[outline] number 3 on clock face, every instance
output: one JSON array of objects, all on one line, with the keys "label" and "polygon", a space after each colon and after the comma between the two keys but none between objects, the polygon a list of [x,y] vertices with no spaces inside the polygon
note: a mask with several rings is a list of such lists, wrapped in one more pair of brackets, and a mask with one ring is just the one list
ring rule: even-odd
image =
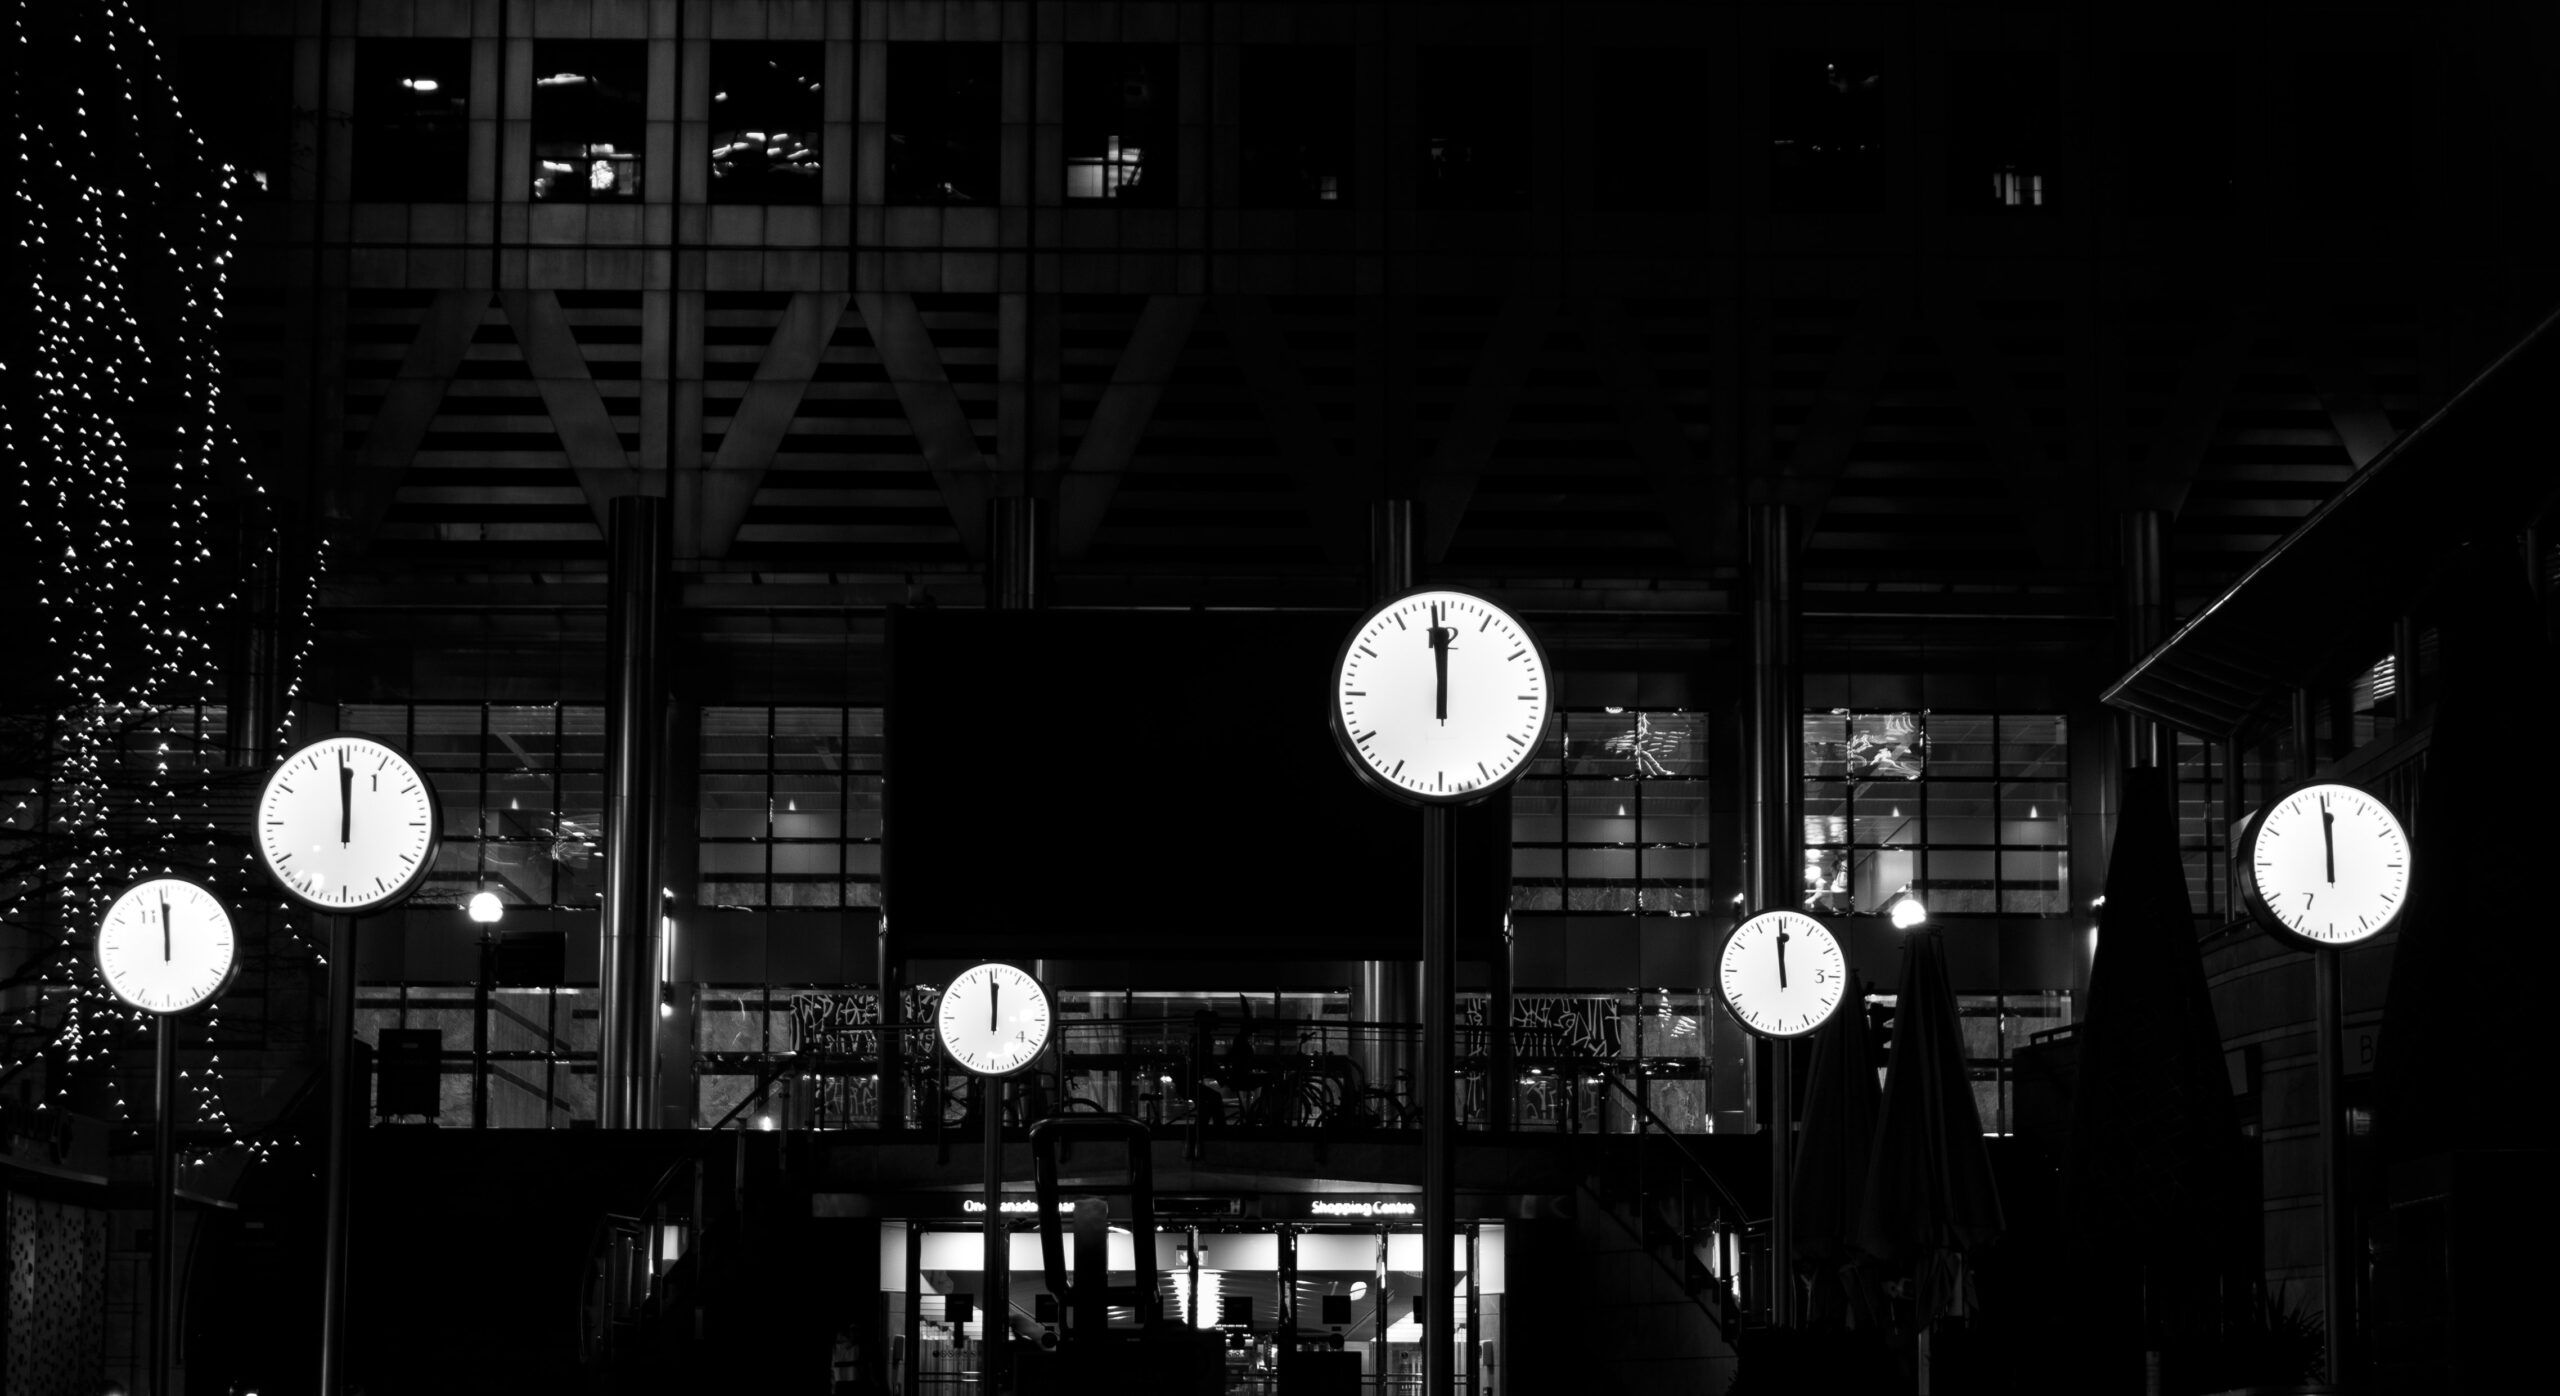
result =
[{"label": "number 3 on clock face", "polygon": [[1331,724],[1341,750],[1359,776],[1394,798],[1420,803],[1461,804],[1480,800],[1518,776],[1536,752],[1550,713],[1552,691],[1545,656],[1525,623],[1492,601],[1456,590],[1422,589],[1390,600],[1359,620],[1337,657],[1332,677]]}]

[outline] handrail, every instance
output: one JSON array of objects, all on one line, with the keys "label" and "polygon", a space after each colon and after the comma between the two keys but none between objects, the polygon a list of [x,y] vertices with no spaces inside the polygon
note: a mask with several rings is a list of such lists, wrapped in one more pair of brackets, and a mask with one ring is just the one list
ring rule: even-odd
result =
[{"label": "handrail", "polygon": [[1658,1131],[1690,1167],[1709,1184],[1719,1199],[1738,1216],[1744,1215],[1744,1209],[1739,1199],[1723,1185],[1712,1169],[1692,1151],[1679,1134],[1663,1123],[1638,1094],[1621,1079],[1613,1075],[1604,1079],[1627,1098],[1640,1125],[1640,1135],[1646,1131]]},{"label": "handrail", "polygon": [[706,1132],[717,1133],[723,1130],[751,1103],[764,1099],[767,1088],[783,1075],[801,1065],[802,1052],[795,1050],[778,1060],[759,1076],[756,1082],[726,1114]]}]

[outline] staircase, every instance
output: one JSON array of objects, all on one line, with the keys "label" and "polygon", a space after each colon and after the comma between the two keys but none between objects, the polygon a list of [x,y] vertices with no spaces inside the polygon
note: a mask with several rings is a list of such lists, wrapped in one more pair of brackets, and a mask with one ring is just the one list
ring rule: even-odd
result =
[{"label": "staircase", "polygon": [[1583,1170],[1582,1191],[1705,1313],[1726,1345],[1737,1345],[1744,1331],[1765,1325],[1770,1307],[1769,1222],[1753,1215],[1679,1134],[1665,1126],[1627,1082],[1612,1076],[1608,1084],[1639,1127],[1633,1136],[1604,1136],[1592,1141],[1594,1166]]}]

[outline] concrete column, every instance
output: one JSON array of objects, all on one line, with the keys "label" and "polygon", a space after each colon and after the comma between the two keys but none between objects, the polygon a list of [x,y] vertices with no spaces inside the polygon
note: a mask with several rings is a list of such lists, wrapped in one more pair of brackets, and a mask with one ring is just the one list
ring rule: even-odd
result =
[{"label": "concrete column", "polygon": [[663,791],[666,703],[663,644],[668,593],[668,516],[663,498],[633,495],[612,500],[608,520],[608,698],[606,720],[606,872],[601,919],[599,981],[602,990],[599,1077],[599,1125],[608,1129],[645,1128],[654,1123],[659,1016],[661,888],[658,835]]},{"label": "concrete column", "polygon": [[[2168,585],[2167,512],[2159,509],[2127,509],[2120,519],[2120,607],[2124,666],[2128,667],[2153,651],[2165,637],[2170,603]],[[2121,766],[2142,769],[2171,763],[2171,735],[2160,723],[2138,715],[2120,714]]]},{"label": "concrete column", "polygon": [[[1751,846],[1752,912],[1795,905],[1801,859],[1801,684],[1798,630],[1799,608],[1795,511],[1790,505],[1754,504],[1747,521],[1751,593],[1753,660],[1749,733],[1752,797]],[[1754,1049],[1771,1053],[1771,1097],[1765,1112],[1770,1142],[1772,1217],[1772,1322],[1792,1325],[1797,1309],[1792,1263],[1792,1043],[1762,1041]]]},{"label": "concrete column", "polygon": [[[1381,601],[1417,586],[1418,512],[1413,499],[1379,500],[1372,509],[1370,576],[1372,601]],[[1353,1021],[1419,1023],[1423,1021],[1423,984],[1419,960],[1363,961],[1352,991]],[[1400,1071],[1418,1092],[1422,1080],[1416,1075],[1418,1043],[1403,1039],[1375,1040],[1358,1056],[1374,1087],[1392,1088]]]}]

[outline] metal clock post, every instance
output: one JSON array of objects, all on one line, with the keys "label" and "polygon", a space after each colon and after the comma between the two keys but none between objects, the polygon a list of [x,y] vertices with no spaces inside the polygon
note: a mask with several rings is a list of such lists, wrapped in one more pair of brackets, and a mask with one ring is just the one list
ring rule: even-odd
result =
[{"label": "metal clock post", "polygon": [[1003,1162],[1001,1091],[1004,1080],[1033,1066],[1048,1046],[1056,1009],[1045,985],[1032,974],[1002,962],[986,962],[963,971],[944,989],[935,1014],[936,1039],[948,1061],[976,1078],[982,1133],[983,1198],[982,1391],[993,1392],[1011,1387],[1007,1360],[1010,1334],[1008,1227],[1002,1210]]},{"label": "metal clock post", "polygon": [[2407,833],[2382,797],[2350,782],[2311,780],[2278,792],[2246,821],[2232,862],[2248,914],[2279,940],[2311,952],[2314,958],[2321,1188],[2324,1206],[2324,1300],[2328,1369],[2334,1381],[2343,1377],[2352,1293],[2349,1275],[2354,1250],[2346,1213],[2343,1102],[2341,953],[2395,925],[2407,903],[2414,861]]},{"label": "metal clock post", "polygon": [[150,1277],[148,1358],[151,1396],[167,1396],[173,1363],[175,1190],[174,1118],[177,1102],[174,1017],[214,1000],[230,985],[238,970],[237,940],[225,908],[209,889],[184,878],[164,877],[142,880],[118,894],[102,920],[96,946],[101,974],[121,1002],[155,1015],[154,1226]]},{"label": "metal clock post", "polygon": [[330,979],[329,1122],[323,1192],[324,1214],[320,1396],[339,1396],[345,1376],[344,1325],[349,1216],[349,1179],[354,1107],[353,1056],[356,973],[355,919],[402,902],[432,868],[441,832],[441,808],[429,779],[395,746],[371,736],[339,732],[314,739],[287,753],[269,775],[258,798],[253,842],[262,865],[289,899],[321,915],[327,926]]},{"label": "metal clock post", "polygon": [[1361,779],[1391,798],[1422,806],[1424,1212],[1423,1307],[1424,1388],[1435,1393],[1450,1391],[1455,1371],[1455,1126],[1453,1112],[1454,961],[1449,897],[1448,806],[1480,802],[1519,777],[1536,754],[1552,709],[1551,677],[1543,650],[1524,622],[1480,595],[1441,588],[1423,588],[1391,597],[1356,621],[1331,670],[1330,723],[1343,757]]},{"label": "metal clock post", "polygon": [[[1772,1127],[1780,1142],[1773,1159],[1773,1172],[1781,1183],[1790,1183],[1792,1111],[1792,1087],[1788,1067],[1792,1041],[1810,1035],[1827,1023],[1847,996],[1848,978],[1842,947],[1827,926],[1803,912],[1783,908],[1748,917],[1730,934],[1718,958],[1717,997],[1731,1016],[1747,1031],[1774,1045]],[[1769,1284],[1773,1320],[1787,1322],[1792,1312],[1792,1198],[1786,1190],[1773,1193]]]}]

